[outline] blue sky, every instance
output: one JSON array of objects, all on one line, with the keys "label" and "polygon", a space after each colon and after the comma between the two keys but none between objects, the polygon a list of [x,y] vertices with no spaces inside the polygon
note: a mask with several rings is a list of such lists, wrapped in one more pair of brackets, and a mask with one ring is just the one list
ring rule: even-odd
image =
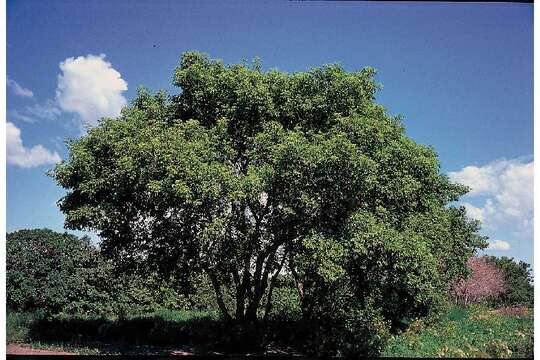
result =
[{"label": "blue sky", "polygon": [[80,136],[82,124],[95,122],[95,116],[112,114],[134,96],[138,85],[177,92],[172,85],[173,71],[183,50],[199,50],[230,63],[261,57],[264,68],[277,68],[284,71],[302,71],[314,66],[337,62],[352,71],[370,65],[378,70],[377,80],[385,86],[376,99],[393,114],[403,114],[408,134],[420,143],[433,146],[439,155],[442,170],[454,179],[472,186],[473,192],[462,200],[471,215],[485,223],[483,232],[493,240],[489,254],[512,256],[532,262],[533,79],[533,4],[402,3],[350,2],[237,2],[35,1],[7,1],[7,143],[7,231],[37,226],[63,229],[63,217],[54,204],[64,193],[44,174],[57,159],[67,157],[63,139]]}]

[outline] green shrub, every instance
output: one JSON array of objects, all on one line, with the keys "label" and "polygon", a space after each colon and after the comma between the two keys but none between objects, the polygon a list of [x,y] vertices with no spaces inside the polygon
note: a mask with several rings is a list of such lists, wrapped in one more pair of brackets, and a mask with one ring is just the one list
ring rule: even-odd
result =
[{"label": "green shrub", "polygon": [[144,344],[163,345],[191,344],[195,343],[208,345],[218,344],[231,329],[219,320],[218,312],[185,311],[181,310],[161,310],[156,312],[143,315],[129,314],[122,318],[111,318],[63,315],[63,314],[36,319],[29,325],[26,340],[38,341],[47,343],[60,342],[85,344],[97,342],[138,345]]},{"label": "green shrub", "polygon": [[85,316],[123,316],[127,314],[146,314],[160,309],[183,310],[191,309],[206,310],[216,309],[215,302],[211,287],[206,279],[197,279],[192,289],[183,289],[178,279],[172,277],[164,278],[140,264],[138,271],[116,268],[112,263],[105,260],[97,248],[91,244],[87,237],[80,238],[67,233],[62,234],[46,229],[22,230],[7,234],[7,272],[6,276],[7,298],[7,305],[17,311],[40,311],[48,315],[63,314]]},{"label": "green shrub", "polygon": [[162,309],[178,310],[188,308],[189,304],[185,296],[181,291],[178,286],[174,286],[175,279],[165,279],[161,278],[155,273],[142,274],[141,272],[131,273],[120,272],[118,277],[114,280],[113,287],[109,290],[115,299],[112,305],[114,314],[122,316],[129,314],[146,314]]},{"label": "green shrub", "polygon": [[18,311],[32,311],[39,309],[49,314],[54,314],[62,312],[87,314],[92,313],[104,313],[112,310],[111,306],[113,297],[107,290],[111,287],[112,278],[106,263],[102,260],[97,249],[92,246],[88,237],[79,238],[66,233],[62,234],[46,229],[36,229],[32,230],[22,230],[7,234],[6,259],[6,271],[7,305]]},{"label": "green shrub", "polygon": [[304,349],[308,354],[325,357],[334,356],[343,356],[349,358],[356,358],[360,356],[378,356],[386,343],[390,334],[390,329],[389,322],[384,320],[385,319],[372,308],[362,309],[345,306],[341,310],[334,307],[332,309],[333,313],[321,314],[318,317],[307,322],[310,329],[308,333]]},{"label": "green shrub", "polygon": [[[316,234],[306,240],[303,245],[308,249],[299,266],[301,274],[306,280],[302,308],[305,319],[315,324],[314,346],[308,345],[309,351],[321,351],[315,355],[328,356],[338,354],[350,356],[377,356],[384,345],[389,333],[405,326],[413,319],[437,313],[444,301],[446,279],[449,275],[441,270],[440,263],[444,254],[432,249],[433,243],[416,231],[399,231],[366,212],[357,212],[347,228],[338,236]],[[474,236],[468,241],[475,242]],[[455,216],[446,214],[440,216]]]}]

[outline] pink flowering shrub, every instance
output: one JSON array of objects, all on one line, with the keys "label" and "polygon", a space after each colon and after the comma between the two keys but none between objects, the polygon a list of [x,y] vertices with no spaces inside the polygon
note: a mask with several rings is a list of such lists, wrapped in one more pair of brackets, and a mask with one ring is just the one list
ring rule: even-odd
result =
[{"label": "pink flowering shrub", "polygon": [[490,298],[494,298],[505,292],[505,280],[504,273],[496,264],[492,262],[485,256],[482,257],[471,257],[468,262],[467,265],[471,273],[469,277],[465,279],[461,279],[452,284],[450,291],[451,299],[456,303],[465,305],[482,302]]}]

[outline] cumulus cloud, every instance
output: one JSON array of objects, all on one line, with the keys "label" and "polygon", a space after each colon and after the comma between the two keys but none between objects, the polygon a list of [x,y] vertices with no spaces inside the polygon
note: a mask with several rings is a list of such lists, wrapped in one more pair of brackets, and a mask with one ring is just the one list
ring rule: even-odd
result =
[{"label": "cumulus cloud", "polygon": [[496,210],[493,203],[493,200],[488,198],[484,203],[483,207],[477,207],[467,202],[463,202],[462,204],[465,208],[469,217],[480,221],[484,224],[496,214]]},{"label": "cumulus cloud", "polygon": [[46,164],[51,164],[59,162],[61,159],[57,152],[52,152],[48,150],[41,145],[37,145],[31,148],[24,147],[21,137],[21,131],[12,122],[6,122],[6,146],[7,154],[6,152],[7,164],[13,165],[25,168],[35,167]]},{"label": "cumulus cloud", "polygon": [[23,87],[14,80],[8,77],[7,78],[7,86],[12,90],[15,95],[23,97],[33,97],[33,93],[32,91],[28,89]]},{"label": "cumulus cloud", "polygon": [[[15,119],[30,123],[40,120],[53,120],[58,118],[63,114],[68,113],[77,114],[70,119],[82,130],[85,125],[95,126],[101,117],[113,117],[118,116],[122,108],[126,105],[127,101],[122,94],[127,90],[127,83],[122,78],[120,73],[112,67],[111,63],[105,60],[105,54],[97,56],[91,55],[67,58],[59,64],[60,72],[57,78],[56,96],[43,102],[28,105],[22,110],[9,110],[10,116]],[[12,88],[14,92],[21,94],[31,94],[31,91],[23,88],[13,80],[8,79],[8,86]]]},{"label": "cumulus cloud", "polygon": [[89,125],[95,125],[101,117],[113,117],[118,115],[127,102],[122,93],[127,90],[127,82],[123,80],[120,73],[112,67],[111,63],[105,60],[105,54],[98,55],[91,55],[68,58],[59,64],[61,73],[58,77],[58,82],[56,92],[56,99],[60,108],[64,111],[78,114],[83,122]]},{"label": "cumulus cloud", "polygon": [[483,166],[468,166],[457,172],[450,172],[449,177],[454,181],[469,186],[471,190],[467,197],[472,199],[477,198],[483,198],[483,205],[475,206],[468,201],[462,203],[470,217],[480,220],[488,228],[496,228],[501,225],[510,225],[521,231],[525,231],[532,234],[533,212],[533,181],[534,165],[533,161],[528,162],[521,159],[515,159],[509,160],[504,159],[495,161]]},{"label": "cumulus cloud", "polygon": [[489,241],[488,249],[493,250],[500,250],[505,251],[510,249],[510,245],[507,241],[499,240]]}]

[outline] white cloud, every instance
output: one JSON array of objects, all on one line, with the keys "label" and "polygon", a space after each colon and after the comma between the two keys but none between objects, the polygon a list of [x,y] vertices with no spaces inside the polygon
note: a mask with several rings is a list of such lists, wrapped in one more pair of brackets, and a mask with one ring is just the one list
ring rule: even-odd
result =
[{"label": "white cloud", "polygon": [[[41,103],[36,103],[28,106],[22,111],[12,110],[8,111],[12,117],[18,120],[31,123],[38,119],[51,120],[56,119],[66,112],[78,115],[70,119],[84,132],[84,125],[96,125],[99,119],[103,117],[114,117],[119,115],[121,110],[128,102],[121,93],[127,90],[127,83],[122,78],[120,73],[112,67],[110,63],[105,60],[105,55],[97,55],[91,55],[67,58],[59,64],[61,72],[58,76],[58,81],[56,91],[56,97]],[[25,91],[32,92],[21,87],[14,81],[8,78],[8,85],[20,93]]]},{"label": "white cloud", "polygon": [[480,222],[484,222],[485,220],[484,212],[485,212],[483,208],[480,208],[473,205],[467,202],[463,202],[462,204],[465,208],[468,216],[473,219],[479,220]]},{"label": "white cloud", "polygon": [[493,241],[489,241],[488,249],[493,250],[504,250],[502,251],[508,250],[510,249],[510,245],[507,241],[499,240],[495,240]]},{"label": "white cloud", "polygon": [[15,95],[23,97],[33,97],[33,93],[32,91],[28,89],[23,87],[14,80],[8,77],[7,78],[7,86],[12,90]]},{"label": "white cloud", "polygon": [[483,207],[477,207],[467,202],[462,202],[462,204],[465,208],[469,217],[480,221],[484,224],[496,214],[496,210],[493,203],[492,199],[487,199],[485,202]]},{"label": "white cloud", "polygon": [[6,122],[6,146],[7,154],[6,152],[7,164],[13,165],[25,168],[35,167],[46,164],[51,164],[59,162],[61,159],[57,152],[51,152],[41,145],[37,145],[31,148],[24,147],[21,137],[21,131],[12,122]]},{"label": "white cloud", "polygon": [[127,82],[123,80],[120,73],[112,67],[111,63],[107,62],[104,54],[97,56],[91,55],[68,58],[59,64],[62,73],[58,77],[58,82],[56,92],[56,99],[60,108],[64,111],[76,113],[87,125],[95,125],[101,117],[113,117],[118,115],[127,102],[122,93],[127,90]]},{"label": "white cloud", "polygon": [[450,178],[454,181],[469,186],[471,190],[467,198],[475,198],[484,197],[484,201],[481,207],[474,206],[469,202],[462,203],[470,217],[480,220],[488,228],[496,228],[503,225],[507,227],[514,228],[518,231],[532,234],[533,214],[533,185],[534,161],[526,162],[520,159],[507,160],[503,159],[495,161],[483,166],[468,166],[459,171],[449,173]]}]

